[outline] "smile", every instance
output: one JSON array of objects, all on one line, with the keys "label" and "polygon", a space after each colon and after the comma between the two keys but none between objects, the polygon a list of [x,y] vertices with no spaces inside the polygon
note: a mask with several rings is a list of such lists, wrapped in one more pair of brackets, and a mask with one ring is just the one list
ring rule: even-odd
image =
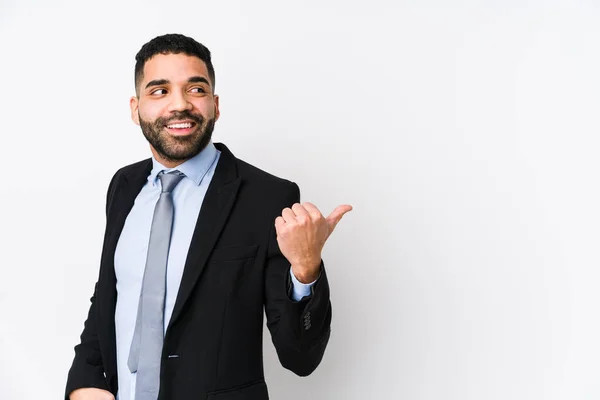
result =
[{"label": "smile", "polygon": [[195,124],[191,122],[186,122],[184,123],[174,123],[166,125],[167,128],[170,129],[187,129],[192,128]]}]

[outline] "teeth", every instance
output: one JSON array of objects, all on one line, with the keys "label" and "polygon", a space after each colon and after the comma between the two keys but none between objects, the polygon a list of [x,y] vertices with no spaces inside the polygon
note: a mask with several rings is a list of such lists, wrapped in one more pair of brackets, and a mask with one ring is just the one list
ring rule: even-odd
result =
[{"label": "teeth", "polygon": [[192,127],[192,123],[180,123],[176,124],[168,125],[166,126],[170,129],[179,129],[190,128]]}]

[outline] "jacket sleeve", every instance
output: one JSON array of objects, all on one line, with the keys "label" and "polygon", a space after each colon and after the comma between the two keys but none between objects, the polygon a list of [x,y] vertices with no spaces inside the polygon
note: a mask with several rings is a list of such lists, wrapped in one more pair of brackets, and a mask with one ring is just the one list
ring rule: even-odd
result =
[{"label": "jacket sleeve", "polygon": [[[98,282],[96,282],[93,295],[90,299],[91,304],[88,313],[83,330],[80,336],[80,343],[74,346],[75,356],[68,374],[65,393],[65,400],[69,400],[70,393],[75,390],[81,388],[97,388],[109,390],[105,375],[102,358],[97,333],[97,316],[96,299]],[[106,212],[108,216],[108,209],[115,191],[115,184],[118,173],[113,176],[107,192],[107,203]]]},{"label": "jacket sleeve", "polygon": [[[268,328],[279,359],[283,367],[290,370],[300,376],[306,376],[312,373],[320,363],[324,354],[330,335],[330,328],[332,315],[328,281],[323,262],[321,262],[320,276],[311,289],[311,295],[303,298],[299,301],[292,300],[290,296],[290,262],[282,255],[277,242],[274,220],[269,237],[269,243],[265,269],[265,308]],[[299,187],[293,183],[279,211],[300,201]]]},{"label": "jacket sleeve", "polygon": [[97,388],[109,390],[104,374],[104,369],[97,334],[97,323],[95,299],[96,295],[97,283],[96,284],[94,294],[90,299],[91,303],[87,319],[84,324],[84,328],[80,338],[80,343],[75,346],[75,356],[71,367],[68,374],[65,397],[68,400],[71,392],[80,388]]}]

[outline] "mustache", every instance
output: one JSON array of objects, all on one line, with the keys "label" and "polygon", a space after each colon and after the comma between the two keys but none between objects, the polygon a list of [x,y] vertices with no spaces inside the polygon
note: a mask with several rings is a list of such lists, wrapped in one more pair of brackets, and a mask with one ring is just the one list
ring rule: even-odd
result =
[{"label": "mustache", "polygon": [[168,124],[172,121],[177,120],[188,119],[194,121],[196,124],[201,125],[203,124],[205,120],[203,116],[199,114],[193,114],[188,111],[179,112],[174,114],[167,118],[160,117],[156,120],[155,124],[161,127]]}]

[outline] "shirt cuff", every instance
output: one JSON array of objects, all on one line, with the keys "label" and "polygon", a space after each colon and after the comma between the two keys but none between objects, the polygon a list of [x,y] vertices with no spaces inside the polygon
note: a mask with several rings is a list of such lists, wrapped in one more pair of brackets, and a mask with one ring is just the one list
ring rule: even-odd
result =
[{"label": "shirt cuff", "polygon": [[294,301],[300,301],[303,297],[310,296],[311,292],[311,287],[315,284],[318,279],[310,283],[306,284],[299,282],[293,273],[291,266],[289,271],[292,283],[292,297]]}]

